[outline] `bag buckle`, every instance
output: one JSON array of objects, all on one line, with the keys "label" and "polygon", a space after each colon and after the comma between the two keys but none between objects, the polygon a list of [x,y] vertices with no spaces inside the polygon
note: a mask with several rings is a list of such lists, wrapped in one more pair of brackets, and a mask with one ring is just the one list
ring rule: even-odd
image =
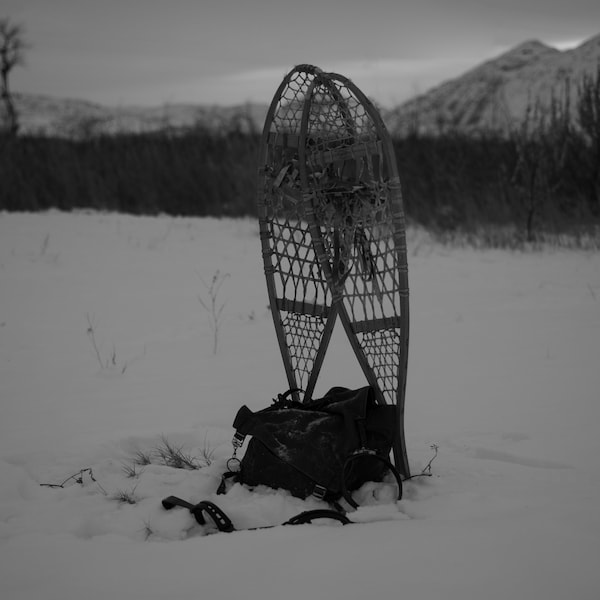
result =
[{"label": "bag buckle", "polygon": [[246,436],[237,432],[236,432],[232,440],[232,444],[234,448],[234,457],[236,451],[243,446],[244,441]]},{"label": "bag buckle", "polygon": [[319,500],[324,500],[327,490],[325,487],[318,484],[316,484],[313,490],[312,495],[314,497]]},{"label": "bag buckle", "polygon": [[364,446],[352,452],[350,456],[363,455],[377,455],[376,451],[370,448]]},{"label": "bag buckle", "polygon": [[237,452],[243,445],[246,436],[236,431],[232,440],[232,444],[233,448],[232,457],[227,461],[227,466],[230,471],[234,470],[230,467],[230,464],[237,463],[238,466],[241,465],[240,461],[237,457]]}]

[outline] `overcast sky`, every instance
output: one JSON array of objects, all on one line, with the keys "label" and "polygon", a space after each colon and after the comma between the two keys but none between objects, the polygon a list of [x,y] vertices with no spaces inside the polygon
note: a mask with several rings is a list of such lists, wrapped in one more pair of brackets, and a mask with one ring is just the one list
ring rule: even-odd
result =
[{"label": "overcast sky", "polygon": [[600,33],[600,0],[119,0],[0,0],[0,16],[24,24],[31,47],[26,54],[27,64],[12,71],[12,90],[84,99],[112,105],[135,104],[153,105],[175,102],[234,104],[249,101],[269,102],[282,77],[296,64],[311,63],[351,78],[364,92],[385,106],[394,105],[468,69],[524,41],[533,38],[564,49]]}]

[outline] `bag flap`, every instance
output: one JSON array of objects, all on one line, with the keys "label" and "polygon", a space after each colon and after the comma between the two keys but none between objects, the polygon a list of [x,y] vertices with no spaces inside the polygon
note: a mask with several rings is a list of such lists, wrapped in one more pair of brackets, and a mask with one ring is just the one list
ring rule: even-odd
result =
[{"label": "bag flap", "polygon": [[254,413],[244,404],[238,411],[234,420],[233,424],[233,428],[238,432],[244,435],[251,435],[250,430],[252,426],[252,421],[254,417]]},{"label": "bag flap", "polygon": [[323,398],[307,403],[306,408],[312,410],[321,410],[333,414],[343,415],[347,418],[353,420],[358,420],[366,418],[368,408],[376,405],[374,391],[370,386],[366,386],[355,390],[339,387],[331,388]]}]

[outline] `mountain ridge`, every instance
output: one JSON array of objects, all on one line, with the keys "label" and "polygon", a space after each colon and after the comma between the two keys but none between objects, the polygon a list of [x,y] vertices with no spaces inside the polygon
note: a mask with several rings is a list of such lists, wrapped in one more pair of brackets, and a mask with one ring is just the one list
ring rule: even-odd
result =
[{"label": "mountain ridge", "polygon": [[401,136],[415,131],[425,134],[436,134],[450,130],[469,134],[485,131],[499,132],[505,134],[522,123],[527,117],[527,112],[537,104],[542,111],[547,110],[553,99],[563,99],[567,93],[572,108],[577,97],[577,87],[584,77],[594,77],[600,67],[600,34],[587,40],[575,48],[561,51],[536,40],[529,40],[492,59],[485,61],[456,78],[448,80],[394,108],[386,114],[386,122],[392,134]]},{"label": "mountain ridge", "polygon": [[56,97],[47,95],[15,93],[14,100],[20,118],[21,132],[29,134],[56,135],[68,137],[84,137],[99,133],[110,134],[126,132],[141,133],[166,129],[175,130],[194,127],[212,129],[237,129],[246,132],[261,130],[268,106],[257,103],[247,103],[229,106],[214,104],[170,103],[154,106],[123,105],[115,106],[104,105],[88,100]]},{"label": "mountain ridge", "polygon": [[[433,135],[449,131],[473,134],[480,132],[498,132],[504,135],[527,118],[527,112],[536,102],[543,110],[549,106],[553,98],[564,98],[567,93],[572,108],[577,97],[577,86],[584,76],[593,77],[600,72],[600,33],[574,48],[562,51],[537,40],[527,40],[499,55],[473,67],[460,76],[445,81],[425,92],[389,110],[382,109],[382,117],[392,135],[401,137],[415,132]],[[248,103],[231,106],[177,103],[146,107],[133,105],[107,106],[84,100],[59,98],[37,94],[15,94],[14,98],[23,133],[83,137],[99,133],[148,132],[164,129],[176,130],[193,127],[260,132],[268,109],[266,104]]]}]

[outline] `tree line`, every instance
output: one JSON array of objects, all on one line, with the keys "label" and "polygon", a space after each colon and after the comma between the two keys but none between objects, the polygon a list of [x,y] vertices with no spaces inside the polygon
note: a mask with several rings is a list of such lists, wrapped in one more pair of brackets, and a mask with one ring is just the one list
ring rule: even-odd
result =
[{"label": "tree line", "polygon": [[[476,137],[449,132],[436,136],[413,134],[393,140],[408,220],[439,232],[474,231],[481,227],[512,227],[523,237],[532,241],[538,233],[571,231],[599,227],[600,212],[600,78],[588,81],[588,96],[577,119],[567,119],[559,110],[535,126],[529,121],[507,138],[491,134]],[[0,137],[0,210],[19,211],[86,208],[140,214],[243,216],[255,214],[259,135],[237,129],[220,131],[199,127],[177,132],[169,130],[139,134],[95,135],[81,139],[21,135]]]},{"label": "tree line", "polygon": [[17,211],[35,211],[57,208],[63,210],[86,208],[135,214],[155,214],[213,216],[233,216],[253,214],[255,199],[253,192],[255,185],[257,137],[240,133],[220,135],[202,128],[175,135],[160,131],[155,133],[106,135],[77,140],[54,137],[26,136],[0,138],[0,210]]},{"label": "tree line", "polygon": [[[259,135],[251,129],[241,128],[239,118],[217,130],[199,126],[176,130],[166,127],[158,132],[106,134],[89,131],[74,138],[18,135],[19,125],[8,84],[10,70],[22,62],[25,47],[21,28],[6,19],[0,20],[0,94],[4,110],[4,127],[0,126],[0,211],[36,211],[54,208],[65,210],[84,208],[142,214],[218,216],[246,216],[255,214]],[[474,136],[447,129],[435,136],[414,132],[394,141],[407,219],[440,233],[475,232],[483,228],[509,228],[524,239],[532,241],[540,234],[588,231],[600,238],[600,64],[595,75],[584,78],[577,86],[574,106],[568,89],[562,98],[554,98],[550,106],[531,105],[523,122],[505,136],[490,131]]]}]

